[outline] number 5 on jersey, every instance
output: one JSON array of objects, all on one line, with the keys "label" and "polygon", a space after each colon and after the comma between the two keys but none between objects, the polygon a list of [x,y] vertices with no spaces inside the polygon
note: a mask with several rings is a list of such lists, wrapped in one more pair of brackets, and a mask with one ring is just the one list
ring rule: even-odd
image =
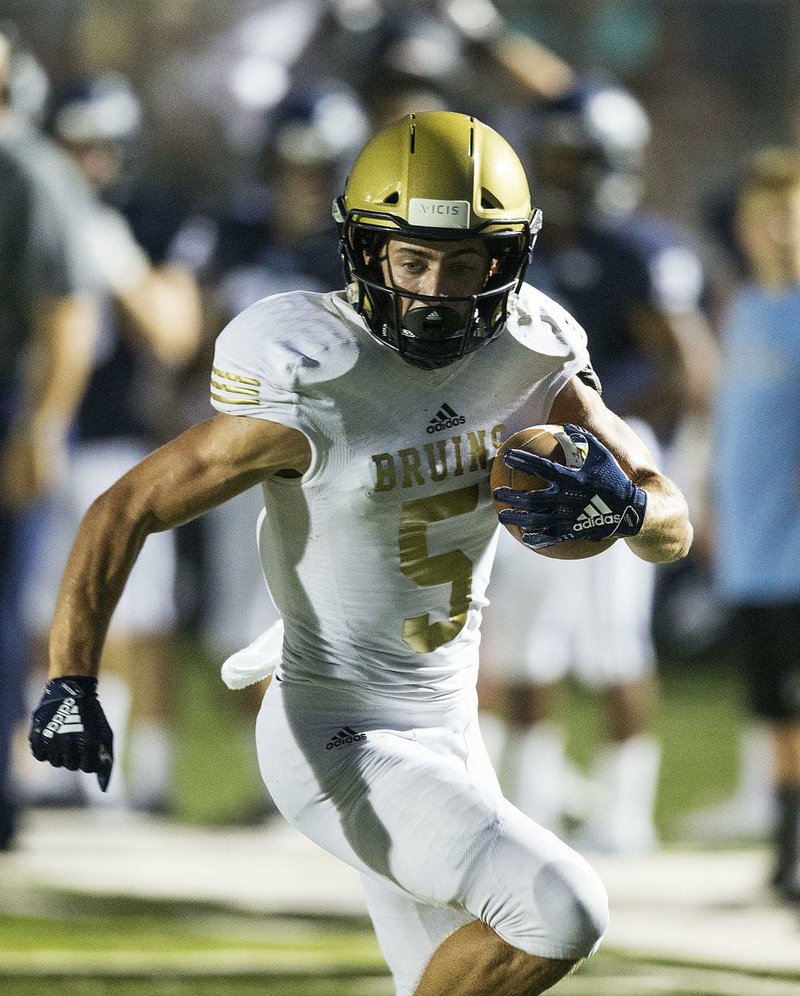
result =
[{"label": "number 5 on jersey", "polygon": [[478,485],[474,485],[453,491],[403,503],[399,530],[400,564],[402,572],[421,588],[447,584],[452,585],[448,620],[431,623],[429,613],[404,620],[403,641],[418,653],[429,653],[455,638],[465,625],[471,596],[473,563],[461,549],[431,556],[428,549],[428,526],[433,523],[471,512],[477,508],[479,493]]}]

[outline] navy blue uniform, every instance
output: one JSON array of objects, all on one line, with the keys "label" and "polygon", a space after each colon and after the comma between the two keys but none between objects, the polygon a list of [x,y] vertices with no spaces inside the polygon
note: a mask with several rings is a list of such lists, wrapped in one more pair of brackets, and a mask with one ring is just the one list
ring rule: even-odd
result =
[{"label": "navy blue uniform", "polygon": [[205,267],[204,279],[217,287],[223,312],[223,319],[227,320],[260,298],[271,294],[300,289],[325,292],[341,288],[343,276],[336,232],[332,221],[320,230],[290,242],[280,241],[274,235],[269,195],[263,188],[251,187],[236,193],[219,217],[213,220],[209,260]]}]

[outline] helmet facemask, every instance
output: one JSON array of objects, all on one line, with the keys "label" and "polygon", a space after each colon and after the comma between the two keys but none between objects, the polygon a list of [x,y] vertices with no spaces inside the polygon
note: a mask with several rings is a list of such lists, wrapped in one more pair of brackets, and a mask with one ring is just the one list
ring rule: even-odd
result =
[{"label": "helmet facemask", "polygon": [[[491,268],[483,288],[470,295],[439,294],[432,296],[386,284],[382,268],[389,240],[393,237],[415,239],[431,246],[481,236],[477,231],[413,229],[401,222],[396,232],[370,225],[368,219],[347,217],[340,198],[335,207],[335,215],[345,217],[339,224],[342,250],[352,303],[364,317],[370,332],[384,344],[397,351],[406,362],[427,369],[443,367],[472,352],[498,335],[507,318],[509,297],[521,284],[541,221],[540,213],[509,226],[507,231],[483,235]],[[417,302],[418,306],[402,312],[405,299]]]}]

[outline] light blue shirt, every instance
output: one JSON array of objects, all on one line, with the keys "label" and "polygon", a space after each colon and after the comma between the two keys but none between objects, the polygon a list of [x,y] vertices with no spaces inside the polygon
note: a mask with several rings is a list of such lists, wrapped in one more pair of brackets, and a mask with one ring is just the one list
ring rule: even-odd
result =
[{"label": "light blue shirt", "polygon": [[748,284],[737,293],[723,327],[723,371],[715,407],[715,448],[711,459],[716,484],[717,582],[720,593],[732,602],[762,604],[800,600],[800,285],[779,293]]}]

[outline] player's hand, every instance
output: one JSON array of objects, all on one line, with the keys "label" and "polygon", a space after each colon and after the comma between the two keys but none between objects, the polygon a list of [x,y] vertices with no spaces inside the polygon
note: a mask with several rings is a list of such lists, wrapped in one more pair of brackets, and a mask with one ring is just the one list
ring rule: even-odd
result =
[{"label": "player's hand", "polygon": [[37,760],[47,761],[53,766],[96,773],[101,790],[107,790],[113,763],[113,734],[97,697],[97,678],[85,676],[67,676],[48,681],[42,698],[33,715],[29,739],[32,751]]},{"label": "player's hand", "polygon": [[542,549],[560,542],[576,539],[595,541],[636,535],[642,527],[647,503],[647,494],[629,479],[607,447],[588,431],[572,424],[566,424],[563,428],[573,441],[588,446],[587,458],[579,469],[573,469],[519,449],[508,450],[505,454],[505,465],[528,474],[538,476],[549,482],[549,487],[540,490],[524,491],[504,487],[494,490],[495,499],[512,506],[499,512],[499,520],[506,525],[514,525],[523,530],[523,543],[535,549]]}]

